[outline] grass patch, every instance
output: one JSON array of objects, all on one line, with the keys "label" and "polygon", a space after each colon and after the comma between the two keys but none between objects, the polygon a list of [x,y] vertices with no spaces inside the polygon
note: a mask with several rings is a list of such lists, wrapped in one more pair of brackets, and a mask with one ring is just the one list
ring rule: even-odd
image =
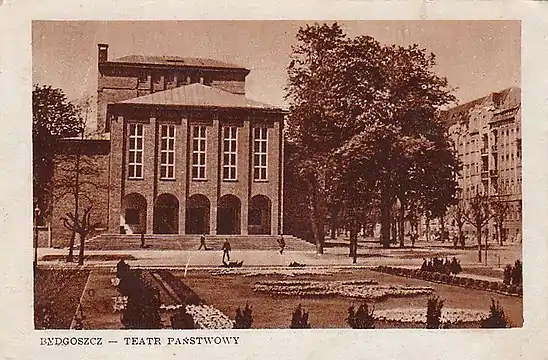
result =
[{"label": "grass patch", "polygon": [[[47,328],[54,329],[69,329],[79,303],[81,296],[90,273],[88,270],[51,270],[37,269],[34,278],[34,305],[35,309],[43,307],[47,308],[49,315],[49,323]],[[35,328],[43,328],[38,318],[35,315]]]}]

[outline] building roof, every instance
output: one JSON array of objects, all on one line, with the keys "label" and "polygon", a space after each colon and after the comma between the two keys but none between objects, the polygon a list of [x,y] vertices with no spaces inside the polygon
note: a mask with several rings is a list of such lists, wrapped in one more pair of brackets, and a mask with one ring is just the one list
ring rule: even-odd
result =
[{"label": "building roof", "polygon": [[494,104],[495,110],[508,109],[518,106],[521,101],[521,89],[516,87],[512,87],[496,92],[494,92],[486,96],[451,108],[442,112],[442,117],[451,125],[461,122],[468,122],[470,111],[473,110],[476,106],[490,104]]},{"label": "building roof", "polygon": [[178,87],[168,90],[158,92],[143,96],[122,101],[117,104],[149,105],[195,107],[235,108],[266,110],[283,110],[274,106],[248,99],[243,95],[238,95],[198,83]]},{"label": "building roof", "polygon": [[113,60],[113,62],[124,63],[133,63],[142,64],[161,65],[176,66],[197,67],[220,68],[229,69],[244,69],[246,68],[233,64],[212,59],[191,57],[167,56],[156,56],[134,55],[128,55]]}]

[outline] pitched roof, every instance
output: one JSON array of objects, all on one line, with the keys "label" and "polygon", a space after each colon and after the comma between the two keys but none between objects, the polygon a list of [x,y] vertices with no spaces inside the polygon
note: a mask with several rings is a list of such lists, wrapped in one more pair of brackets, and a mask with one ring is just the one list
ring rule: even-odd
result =
[{"label": "pitched roof", "polygon": [[492,103],[497,110],[508,109],[518,106],[520,102],[521,89],[516,87],[512,87],[500,91],[491,93],[488,95],[483,97],[451,108],[442,112],[442,118],[451,125],[461,122],[468,122],[469,118],[469,114],[475,107],[483,104]]},{"label": "pitched roof", "polygon": [[252,109],[275,110],[282,110],[277,107],[249,99],[242,95],[238,95],[198,83],[192,84],[154,93],[147,95],[122,101],[118,104],[151,105],[178,106],[193,107],[241,108]]},{"label": "pitched roof", "polygon": [[244,69],[243,67],[233,64],[212,59],[191,57],[167,56],[156,56],[134,55],[128,55],[113,60],[113,62],[146,64],[161,65],[183,66],[192,67],[228,68],[226,69]]}]

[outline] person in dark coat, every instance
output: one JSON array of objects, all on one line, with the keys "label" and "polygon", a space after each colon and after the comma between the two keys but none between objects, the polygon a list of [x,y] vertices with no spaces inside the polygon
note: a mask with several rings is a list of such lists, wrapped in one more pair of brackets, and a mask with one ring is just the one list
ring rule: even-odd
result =
[{"label": "person in dark coat", "polygon": [[286,244],[285,245],[285,241],[282,234],[281,236],[280,234],[279,240],[278,238],[278,243],[280,248],[279,252],[281,253],[279,254],[283,254],[284,249]]},{"label": "person in dark coat", "polygon": [[205,234],[202,234],[200,237],[200,245],[198,249],[199,250],[201,250],[203,248],[204,250],[208,250],[207,246],[206,245],[206,239]]},{"label": "person in dark coat", "polygon": [[223,260],[221,261],[225,262],[225,255],[230,263],[230,256],[231,246],[228,240],[229,239],[225,239],[225,243],[224,241],[222,248],[223,252]]}]

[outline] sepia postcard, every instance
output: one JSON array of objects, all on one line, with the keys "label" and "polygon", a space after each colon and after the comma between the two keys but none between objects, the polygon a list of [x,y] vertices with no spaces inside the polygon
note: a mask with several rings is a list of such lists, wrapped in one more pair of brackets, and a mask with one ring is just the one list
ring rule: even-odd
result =
[{"label": "sepia postcard", "polygon": [[[546,286],[546,226],[547,174],[546,73],[542,59],[547,59],[546,26],[540,18],[547,8],[536,2],[495,2],[457,6],[439,1],[405,5],[407,17],[389,15],[396,4],[343,2],[321,4],[313,15],[305,13],[302,4],[268,17],[240,4],[241,15],[201,15],[203,9],[181,4],[180,11],[194,9],[196,15],[169,18],[161,3],[143,20],[144,9],[122,11],[97,5],[100,15],[86,16],[76,7],[73,15],[54,16],[58,8],[36,10],[5,26],[3,69],[9,76],[2,86],[6,140],[2,147],[3,212],[6,310],[2,331],[6,358],[164,357],[315,358],[339,357],[384,359],[545,358]],[[376,9],[360,17],[357,9]],[[8,37],[26,25],[22,36]],[[14,13],[16,3],[4,4]]]}]

